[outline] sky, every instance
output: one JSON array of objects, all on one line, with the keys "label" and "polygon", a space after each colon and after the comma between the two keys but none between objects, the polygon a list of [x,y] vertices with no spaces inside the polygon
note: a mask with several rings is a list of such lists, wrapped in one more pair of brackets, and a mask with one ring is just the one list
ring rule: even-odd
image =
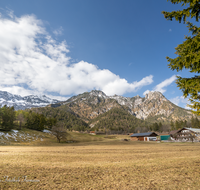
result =
[{"label": "sky", "polygon": [[188,70],[180,72],[170,70],[166,57],[175,58],[175,47],[184,41],[184,36],[189,34],[185,24],[174,21],[167,21],[161,12],[181,9],[180,5],[175,5],[165,0],[156,0],[152,1],[146,0],[135,1],[131,0],[61,0],[57,1],[53,0],[36,0],[32,1],[22,0],[0,0],[0,90],[23,96],[34,94],[39,95],[43,94],[56,99],[65,100],[72,96],[93,90],[101,90],[108,95],[122,95],[126,97],[131,97],[139,95],[143,98],[148,91],[159,91],[168,99],[178,106],[185,108],[188,101],[182,97],[182,93],[175,84],[176,75],[184,77],[191,77],[192,75]]}]

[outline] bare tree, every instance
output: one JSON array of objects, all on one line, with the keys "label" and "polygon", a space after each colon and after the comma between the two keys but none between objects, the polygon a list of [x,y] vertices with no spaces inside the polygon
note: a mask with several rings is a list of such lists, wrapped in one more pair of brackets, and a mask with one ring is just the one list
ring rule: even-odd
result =
[{"label": "bare tree", "polygon": [[67,134],[67,132],[65,128],[64,127],[64,123],[60,122],[58,123],[54,126],[53,126],[51,131],[54,136],[56,137],[58,142],[59,142],[60,144],[61,140],[66,140]]}]

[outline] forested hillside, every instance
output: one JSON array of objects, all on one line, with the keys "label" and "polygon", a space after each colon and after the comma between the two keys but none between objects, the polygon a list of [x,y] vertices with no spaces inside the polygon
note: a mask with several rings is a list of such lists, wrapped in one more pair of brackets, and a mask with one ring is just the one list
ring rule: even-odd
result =
[{"label": "forested hillside", "polygon": [[89,122],[90,127],[93,127],[93,130],[101,130],[118,131],[133,132],[139,129],[143,128],[147,126],[147,122],[146,122],[143,120],[137,118],[129,113],[128,112],[125,108],[124,110],[121,106],[121,108],[114,108],[105,113],[98,116],[94,119]]},{"label": "forested hillside", "polygon": [[88,124],[84,121],[77,115],[67,107],[66,106],[62,106],[58,108],[45,107],[41,108],[32,108],[31,110],[34,112],[40,113],[44,115],[45,117],[50,118],[55,118],[59,123],[59,121],[65,123],[65,126],[67,129],[79,131],[83,131],[87,129],[88,129]]}]

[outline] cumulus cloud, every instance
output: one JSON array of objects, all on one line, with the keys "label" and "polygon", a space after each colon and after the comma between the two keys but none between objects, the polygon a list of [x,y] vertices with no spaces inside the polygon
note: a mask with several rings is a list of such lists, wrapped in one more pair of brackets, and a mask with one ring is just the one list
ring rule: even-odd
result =
[{"label": "cumulus cloud", "polygon": [[158,91],[162,93],[163,93],[167,90],[165,89],[164,88],[168,86],[176,80],[176,75],[173,75],[173,76],[165,80],[159,84],[154,87],[153,91]]},{"label": "cumulus cloud", "polygon": [[80,93],[94,89],[102,90],[109,95],[117,94],[121,95],[128,92],[135,92],[144,86],[151,84],[153,81],[153,75],[147,76],[138,81],[130,83],[126,80],[106,69],[99,69],[96,65],[83,61],[76,63],[69,62],[71,58],[66,54],[70,51],[66,41],[58,42],[51,37],[45,29],[41,20],[37,19],[34,15],[27,15],[17,18],[11,11],[10,18],[0,17],[0,65],[1,66],[0,73],[0,90],[5,90],[13,93],[22,95],[35,94],[48,94],[55,93],[63,96]]}]

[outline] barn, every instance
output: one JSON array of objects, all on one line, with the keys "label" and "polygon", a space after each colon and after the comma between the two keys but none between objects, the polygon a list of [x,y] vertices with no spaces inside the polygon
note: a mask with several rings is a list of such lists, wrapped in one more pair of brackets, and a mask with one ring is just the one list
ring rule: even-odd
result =
[{"label": "barn", "polygon": [[130,140],[135,141],[155,141],[156,140],[156,136],[157,136],[159,135],[154,132],[149,132],[147,133],[139,133],[133,134],[130,136]]}]

